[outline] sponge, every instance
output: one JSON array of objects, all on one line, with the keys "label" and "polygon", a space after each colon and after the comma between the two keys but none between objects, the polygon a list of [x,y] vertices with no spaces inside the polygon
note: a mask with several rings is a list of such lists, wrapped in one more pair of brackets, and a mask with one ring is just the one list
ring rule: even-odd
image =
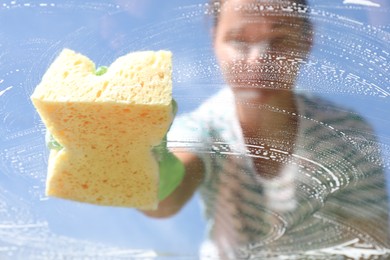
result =
[{"label": "sponge", "polygon": [[142,209],[156,209],[158,202],[158,164],[150,149],[159,144],[165,135],[173,119],[172,110],[172,54],[168,51],[146,51],[130,53],[115,60],[103,75],[95,75],[95,64],[86,57],[69,49],[64,49],[50,66],[31,96],[32,101],[47,129],[62,146],[60,150],[51,150],[49,158],[46,185],[46,195],[55,197],[100,205],[130,207]]}]

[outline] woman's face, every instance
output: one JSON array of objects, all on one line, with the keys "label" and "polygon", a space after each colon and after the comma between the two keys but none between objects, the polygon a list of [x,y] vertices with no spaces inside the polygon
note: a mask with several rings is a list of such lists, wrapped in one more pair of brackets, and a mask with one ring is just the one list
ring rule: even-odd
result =
[{"label": "woman's face", "polygon": [[286,15],[286,11],[265,10],[261,10],[261,6],[253,0],[228,0],[223,2],[214,33],[214,45],[217,58],[223,71],[225,79],[235,91],[252,89],[257,89],[264,92],[274,89],[291,89],[297,76],[300,61],[304,60],[310,48],[311,41],[303,37],[304,27],[305,24],[303,19],[296,16],[296,12],[291,12],[291,15]]}]

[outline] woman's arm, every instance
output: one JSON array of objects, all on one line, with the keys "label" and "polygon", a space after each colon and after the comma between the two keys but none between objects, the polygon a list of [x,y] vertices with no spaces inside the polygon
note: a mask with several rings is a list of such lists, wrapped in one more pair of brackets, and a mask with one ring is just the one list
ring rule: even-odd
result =
[{"label": "woman's arm", "polygon": [[143,210],[142,212],[146,215],[150,217],[159,218],[163,218],[171,216],[177,213],[186,203],[192,196],[202,181],[204,177],[204,167],[203,163],[199,157],[194,154],[190,153],[176,153],[175,156],[184,164],[185,168],[185,175],[181,183],[172,194],[165,199],[159,203],[157,210]]}]

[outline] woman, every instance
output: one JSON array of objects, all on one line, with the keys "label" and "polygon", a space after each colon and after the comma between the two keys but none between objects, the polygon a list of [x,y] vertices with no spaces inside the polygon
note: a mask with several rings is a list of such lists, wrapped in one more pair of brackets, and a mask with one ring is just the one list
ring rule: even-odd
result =
[{"label": "woman", "polygon": [[[168,136],[169,140],[181,143],[184,147],[174,154],[185,164],[186,173],[180,186],[167,198],[160,203],[158,210],[144,213],[153,217],[166,217],[177,213],[198,188],[204,200],[209,229],[209,245],[215,248],[219,257],[235,259],[245,251],[263,253],[270,249],[274,253],[299,252],[314,248],[299,243],[299,239],[327,228],[334,227],[334,223],[348,223],[356,228],[363,222],[367,229],[362,228],[359,232],[373,231],[367,235],[382,246],[389,246],[385,229],[376,227],[379,222],[386,227],[387,214],[383,172],[379,164],[372,163],[367,157],[379,158],[379,154],[370,135],[371,129],[361,118],[322,100],[298,95],[294,90],[300,66],[306,59],[312,45],[312,26],[307,17],[305,1],[284,1],[226,0],[212,2],[214,19],[213,40],[216,56],[228,85],[193,112],[176,119]],[[348,238],[335,238],[331,234],[328,243],[317,241],[317,248],[339,244]],[[379,207],[374,211],[368,202],[374,190]],[[366,212],[372,212],[368,218]]]}]

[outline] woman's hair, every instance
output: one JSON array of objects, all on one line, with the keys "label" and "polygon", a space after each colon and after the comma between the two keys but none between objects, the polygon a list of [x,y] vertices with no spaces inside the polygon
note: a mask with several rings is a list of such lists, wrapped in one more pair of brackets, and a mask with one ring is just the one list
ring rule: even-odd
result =
[{"label": "woman's hair", "polygon": [[[211,14],[213,21],[213,25],[216,26],[218,25],[219,17],[221,8],[223,4],[223,3],[228,0],[210,0],[209,7],[209,13]],[[307,1],[305,0],[257,0],[255,1],[259,3],[257,4],[265,4],[263,5],[275,3],[276,4],[288,4],[292,6],[293,5],[297,6],[301,8],[307,8]],[[309,20],[306,16],[303,18],[308,25],[310,25],[310,21]]]}]

